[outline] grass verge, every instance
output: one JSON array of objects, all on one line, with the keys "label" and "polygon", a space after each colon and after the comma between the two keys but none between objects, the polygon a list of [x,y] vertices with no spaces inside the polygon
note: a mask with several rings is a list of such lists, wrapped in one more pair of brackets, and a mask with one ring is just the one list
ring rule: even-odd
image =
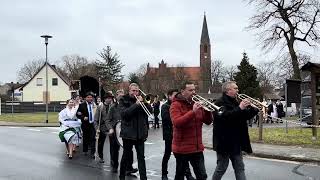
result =
[{"label": "grass verge", "polygon": [[[319,132],[320,134],[320,130],[319,128],[317,133],[318,135],[317,140],[312,140],[312,128],[290,128],[288,129],[288,133],[286,133],[285,128],[264,128],[263,131],[263,143],[269,144],[286,145],[293,145],[305,147],[318,148],[320,149],[320,139]],[[257,128],[251,128],[250,130],[249,128],[250,137],[252,142],[260,142],[258,141],[259,133],[259,129]]]},{"label": "grass verge", "polygon": [[[35,113],[16,113],[10,114],[12,113],[2,114],[0,116],[0,121],[14,122],[19,123],[41,123],[45,122],[46,117],[46,113],[44,112],[39,112]],[[58,112],[49,112],[48,115],[48,122],[51,123],[58,123]]]}]

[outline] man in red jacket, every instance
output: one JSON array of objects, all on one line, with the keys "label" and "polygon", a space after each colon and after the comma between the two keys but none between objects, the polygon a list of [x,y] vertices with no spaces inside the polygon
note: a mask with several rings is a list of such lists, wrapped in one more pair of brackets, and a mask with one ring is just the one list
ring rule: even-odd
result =
[{"label": "man in red jacket", "polygon": [[172,104],[170,108],[170,115],[172,119],[173,127],[173,133],[172,152],[174,153],[176,160],[176,169],[175,180],[184,180],[184,173],[188,165],[188,160],[191,164],[197,180],[203,180],[207,179],[206,169],[205,168],[203,152],[204,150],[204,146],[202,142],[202,124],[204,123],[208,124],[208,125],[212,123],[212,113],[204,110],[199,103],[194,103],[192,100],[192,96],[195,95],[195,85],[191,82],[187,82],[182,85],[181,92],[174,97]]}]

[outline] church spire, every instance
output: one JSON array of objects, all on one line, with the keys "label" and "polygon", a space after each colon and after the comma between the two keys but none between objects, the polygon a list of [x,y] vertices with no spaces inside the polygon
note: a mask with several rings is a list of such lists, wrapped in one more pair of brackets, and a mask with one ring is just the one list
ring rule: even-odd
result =
[{"label": "church spire", "polygon": [[207,23],[206,19],[206,15],[204,12],[204,16],[202,29],[201,40],[201,44],[210,44],[210,39],[209,37]]}]

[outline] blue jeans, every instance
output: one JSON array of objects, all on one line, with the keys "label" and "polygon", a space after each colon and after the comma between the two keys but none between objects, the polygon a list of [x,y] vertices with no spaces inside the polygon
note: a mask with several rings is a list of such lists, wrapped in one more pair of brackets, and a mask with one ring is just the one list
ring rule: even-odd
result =
[{"label": "blue jeans", "polygon": [[221,180],[222,177],[226,171],[228,167],[229,163],[229,159],[231,160],[235,175],[236,179],[237,180],[246,180],[244,164],[242,154],[232,155],[225,154],[221,154],[217,153],[217,165],[214,173],[212,177],[212,180]]}]

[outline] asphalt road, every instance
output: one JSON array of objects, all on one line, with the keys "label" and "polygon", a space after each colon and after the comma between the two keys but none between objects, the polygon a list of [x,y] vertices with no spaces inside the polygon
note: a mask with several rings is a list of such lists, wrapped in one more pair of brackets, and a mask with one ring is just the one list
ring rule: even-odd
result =
[{"label": "asphalt road", "polygon": [[[8,179],[13,180],[73,180],[105,180],[118,179],[118,174],[110,173],[108,140],[105,147],[105,155],[106,162],[103,164],[98,163],[88,157],[81,154],[79,150],[70,161],[65,154],[65,146],[58,138],[58,128],[51,127],[45,128],[11,127],[0,127],[0,157],[1,161],[0,168],[0,180],[4,180]],[[320,180],[320,166],[312,164],[306,164],[302,163],[258,158],[247,156],[243,159],[245,160],[247,179],[252,180]],[[164,149],[164,144],[162,140],[162,129],[150,129],[150,135],[145,147],[145,151],[148,179],[157,180],[161,179],[161,162]],[[210,179],[216,165],[216,157],[215,152],[209,150],[204,151],[207,173]],[[175,169],[175,163],[173,155],[169,162],[169,177],[173,180]],[[223,179],[226,180],[235,180],[231,163]],[[127,177],[128,180],[138,179],[136,177]],[[138,167],[135,160],[134,166]]]}]

